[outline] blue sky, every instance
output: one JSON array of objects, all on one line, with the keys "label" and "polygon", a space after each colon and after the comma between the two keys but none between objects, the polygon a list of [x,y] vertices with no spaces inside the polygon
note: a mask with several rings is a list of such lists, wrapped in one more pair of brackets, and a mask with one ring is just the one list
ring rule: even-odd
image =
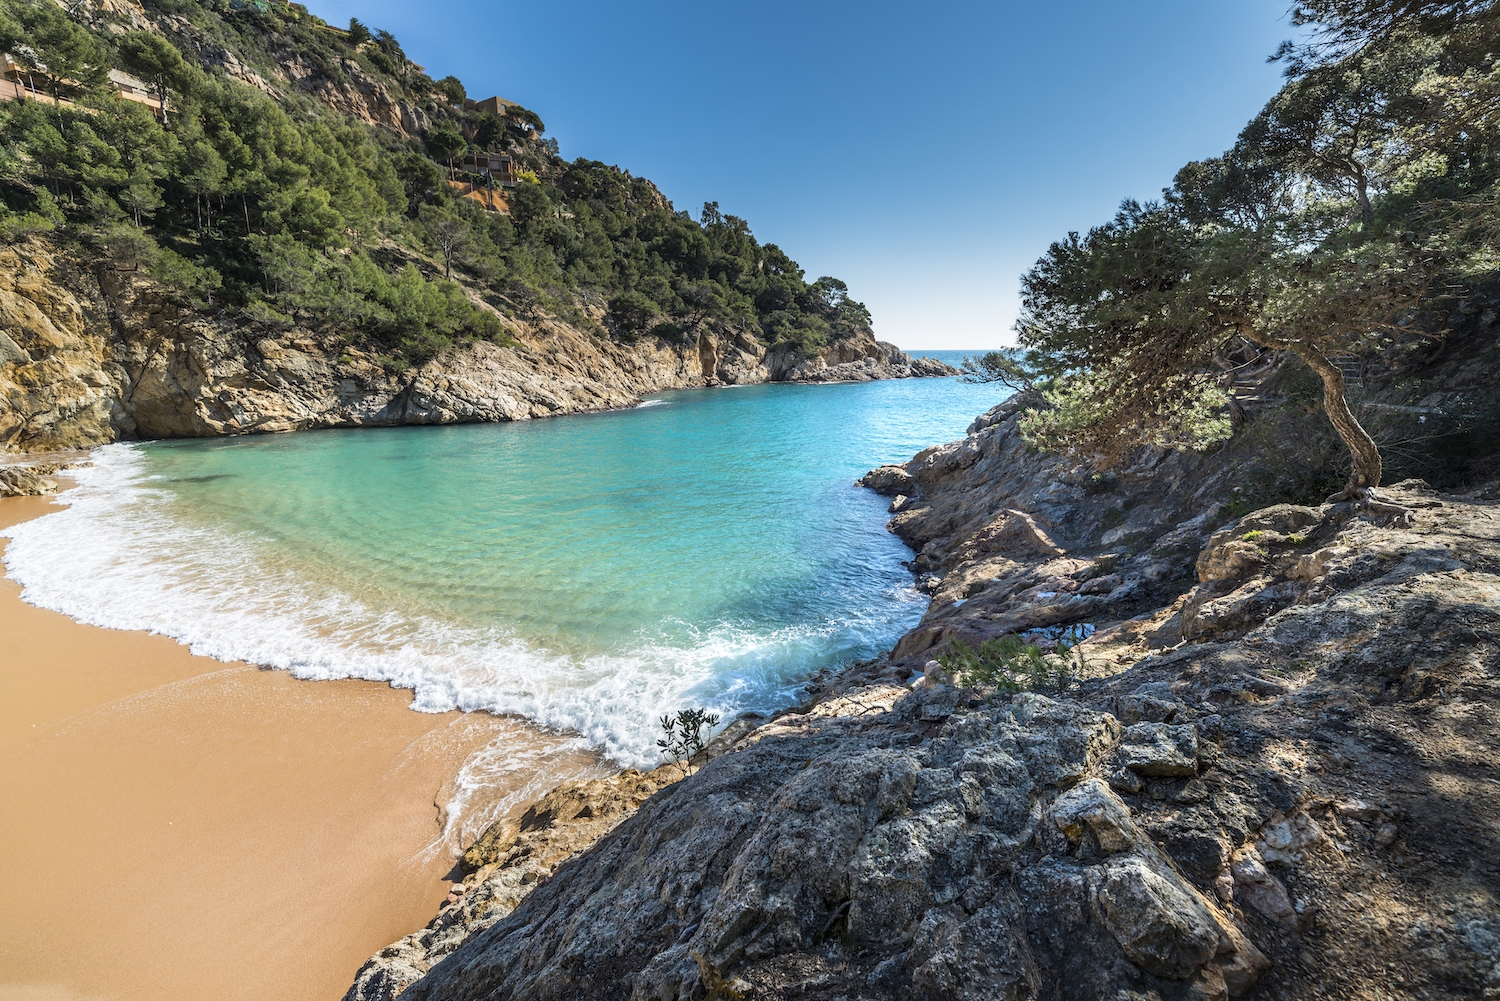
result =
[{"label": "blue sky", "polygon": [[456,74],[475,98],[498,94],[539,112],[567,158],[586,157],[618,165],[655,181],[676,206],[695,213],[707,199],[748,220],[758,239],[779,244],[814,278],[827,273],[842,278],[874,314],[877,335],[909,349],[981,349],[1012,342],[1019,276],[1055,238],[1107,219],[1123,197],[1154,198],[1184,162],[1221,152],[1276,89],[1281,75],[1265,58],[1291,31],[1284,0],[1100,0],[898,3],[764,0],[755,4],[654,0],[517,4],[454,0],[311,0],[311,11],[340,26],[352,16],[392,32],[433,77]]}]

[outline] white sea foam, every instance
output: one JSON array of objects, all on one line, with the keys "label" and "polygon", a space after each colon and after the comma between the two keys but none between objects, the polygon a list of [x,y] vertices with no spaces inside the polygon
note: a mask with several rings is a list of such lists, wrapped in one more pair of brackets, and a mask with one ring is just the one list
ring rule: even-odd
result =
[{"label": "white sea foam", "polygon": [[471,753],[448,785],[441,833],[428,845],[423,855],[446,851],[455,855],[473,842],[492,824],[533,802],[563,781],[602,777],[609,772],[600,765],[557,768],[559,759],[572,753],[577,755],[589,749],[581,738],[540,741],[506,734]]},{"label": "white sea foam", "polygon": [[640,409],[652,407],[670,405],[672,401],[656,399],[657,400],[646,400],[637,405],[635,409]]},{"label": "white sea foam", "polygon": [[364,678],[414,690],[413,708],[434,713],[455,708],[518,715],[579,738],[622,765],[655,765],[659,716],[687,705],[705,705],[726,714],[790,704],[798,684],[785,676],[785,664],[813,664],[823,652],[885,637],[892,625],[888,615],[872,610],[840,620],[760,630],[727,623],[693,633],[690,644],[643,635],[623,653],[576,658],[533,647],[505,629],[468,627],[390,608],[377,608],[278,559],[265,539],[187,520],[173,508],[171,495],[147,476],[145,458],[135,446],[115,445],[96,451],[94,468],[80,470],[66,510],[1,531],[12,540],[4,555],[9,574],[22,584],[24,600],[99,626],[161,633],[186,643],[196,654],[274,666],[305,679]]}]

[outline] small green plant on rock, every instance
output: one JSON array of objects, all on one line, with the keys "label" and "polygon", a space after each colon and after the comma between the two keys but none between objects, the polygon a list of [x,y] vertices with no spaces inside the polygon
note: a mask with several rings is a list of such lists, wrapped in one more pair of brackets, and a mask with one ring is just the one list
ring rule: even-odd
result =
[{"label": "small green plant on rock", "polygon": [[[944,670],[968,686],[991,688],[999,695],[1012,695],[1025,690],[1038,691],[1047,690],[1066,691],[1073,683],[1071,656],[1048,653],[1016,634],[984,640],[975,648],[957,639],[950,639],[947,651],[936,658]],[[1059,648],[1070,652],[1077,643],[1059,643]]]},{"label": "small green plant on rock", "polygon": [[703,751],[705,747],[702,732],[704,727],[712,728],[719,723],[720,716],[705,709],[681,709],[674,715],[664,715],[659,722],[666,736],[656,742],[658,746],[677,765],[683,769],[685,775],[690,772],[692,758]]},{"label": "small green plant on rock", "polygon": [[1245,533],[1242,537],[1243,541],[1254,543],[1258,541],[1264,537],[1266,533],[1262,530],[1253,530]]}]

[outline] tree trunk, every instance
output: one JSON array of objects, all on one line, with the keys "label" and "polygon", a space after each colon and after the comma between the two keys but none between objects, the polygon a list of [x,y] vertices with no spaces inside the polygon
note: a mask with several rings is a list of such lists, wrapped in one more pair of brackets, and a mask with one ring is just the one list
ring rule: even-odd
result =
[{"label": "tree trunk", "polygon": [[1294,346],[1293,351],[1321,377],[1324,385],[1324,401],[1325,411],[1334,428],[1350,451],[1353,465],[1349,482],[1337,499],[1349,499],[1371,488],[1379,486],[1382,474],[1382,462],[1377,445],[1355,418],[1347,404],[1344,378],[1339,369],[1321,352],[1307,346]]}]

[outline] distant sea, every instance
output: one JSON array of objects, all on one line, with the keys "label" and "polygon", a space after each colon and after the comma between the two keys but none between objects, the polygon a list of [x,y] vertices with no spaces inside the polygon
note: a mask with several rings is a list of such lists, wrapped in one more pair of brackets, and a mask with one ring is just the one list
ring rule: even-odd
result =
[{"label": "distant sea", "polygon": [[[882,652],[919,619],[926,604],[903,564],[912,553],[885,529],[887,500],[853,485],[864,471],[963,435],[972,418],[1004,398],[1004,388],[948,378],[826,385],[771,385],[661,393],[634,410],[505,424],[351,430],[114,445],[99,450],[63,512],[10,528],[5,560],[29,601],[95,624],[167,633],[207,656],[272,665],[309,679],[361,677],[411,688],[417,710],[478,709],[518,715],[576,737],[623,765],[655,764],[659,716],[678,708],[704,705],[727,715],[790,705],[810,671]],[[954,364],[971,352],[924,352]]]},{"label": "distant sea", "polygon": [[914,357],[927,357],[936,359],[958,368],[961,362],[968,357],[981,357],[988,349],[962,350],[958,351],[952,350],[908,350],[908,354]]}]

